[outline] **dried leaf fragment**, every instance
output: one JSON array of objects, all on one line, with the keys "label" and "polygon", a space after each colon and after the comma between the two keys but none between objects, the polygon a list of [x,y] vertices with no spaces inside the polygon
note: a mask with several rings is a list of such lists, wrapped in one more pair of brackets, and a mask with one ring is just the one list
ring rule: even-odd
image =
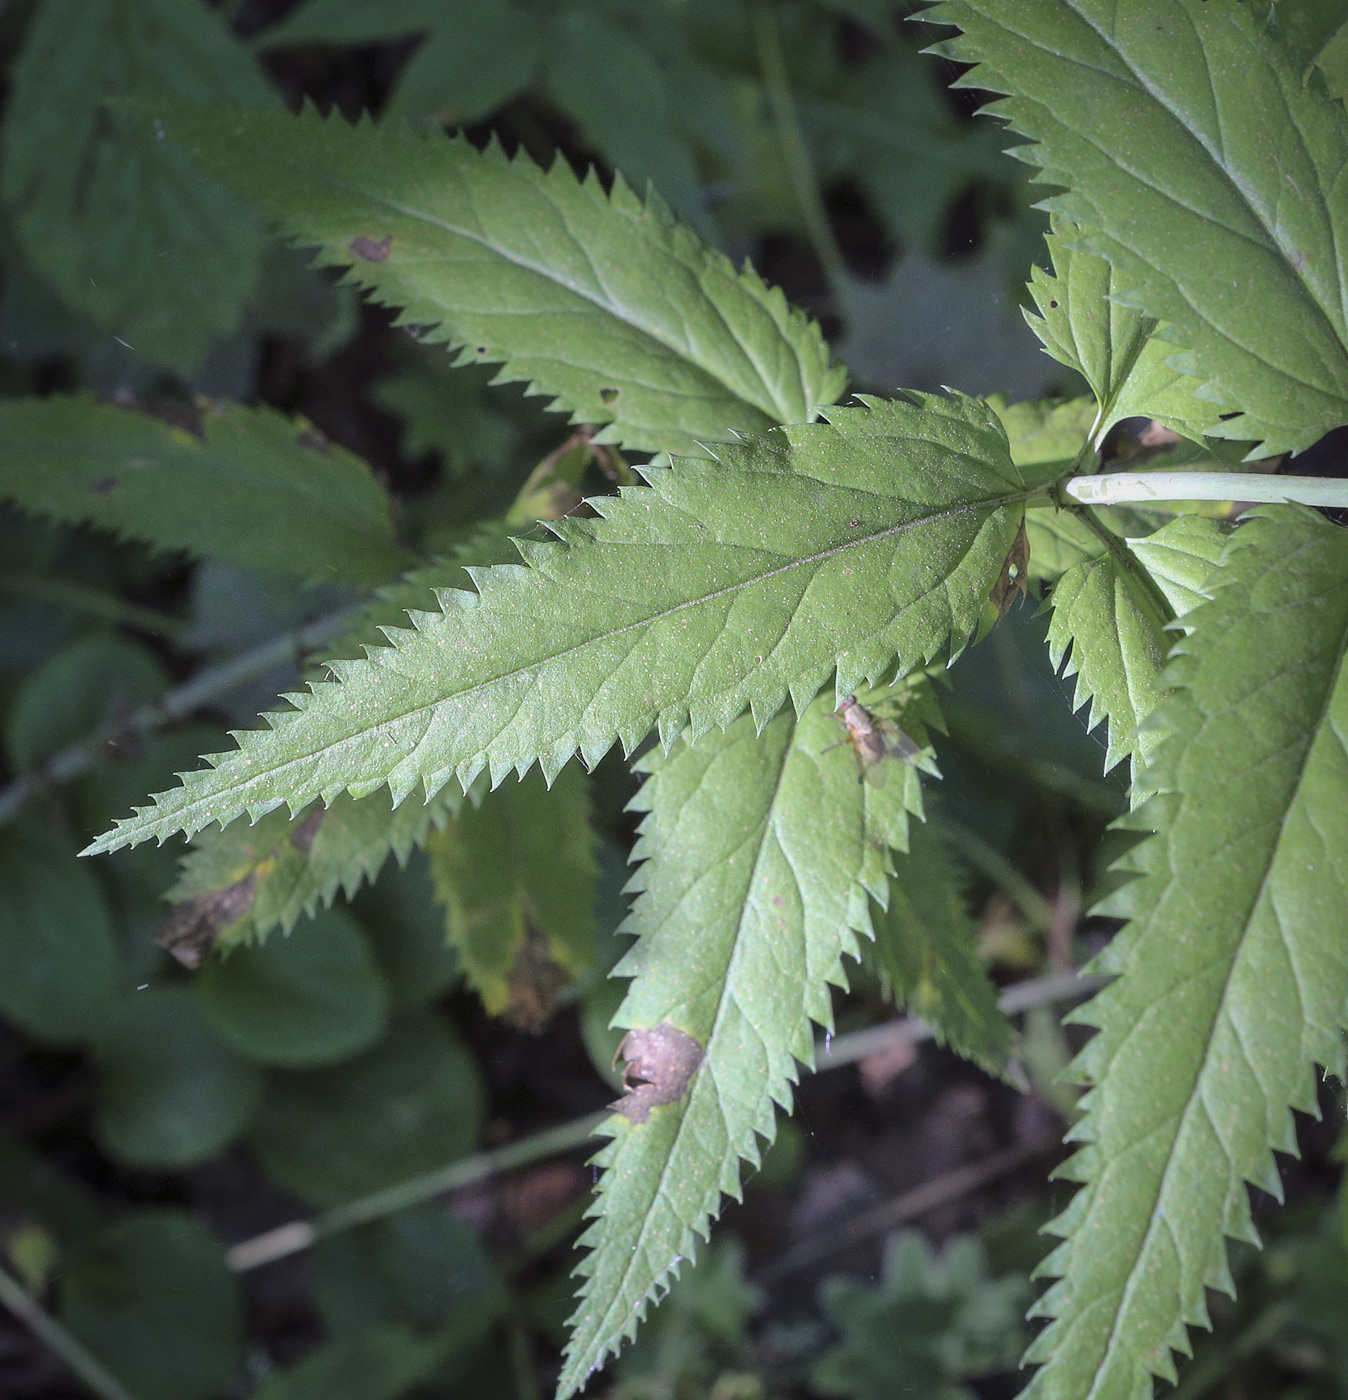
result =
[{"label": "dried leaf fragment", "polygon": [[166,950],[180,963],[191,970],[198,967],[224,930],[247,914],[253,903],[257,873],[255,869],[243,879],[223,889],[206,893],[175,904],[153,939],[155,943]]},{"label": "dried leaf fragment", "polygon": [[999,622],[1005,618],[1017,594],[1023,597],[1027,596],[1028,586],[1029,544],[1023,518],[991,594],[991,600],[997,610]]},{"label": "dried leaf fragment", "polygon": [[539,1033],[556,1008],[558,994],[572,980],[566,970],[552,956],[548,939],[526,919],[524,937],[508,976],[508,1000],[504,1015],[509,1022],[521,1030],[533,1033]]},{"label": "dried leaf fragment", "polygon": [[693,1037],[667,1022],[663,1022],[654,1029],[630,1029],[620,1044],[615,1058],[626,1061],[623,1074],[624,1096],[609,1106],[635,1124],[646,1123],[653,1108],[678,1101],[685,1095],[693,1075],[701,1064],[704,1054],[704,1047]]}]

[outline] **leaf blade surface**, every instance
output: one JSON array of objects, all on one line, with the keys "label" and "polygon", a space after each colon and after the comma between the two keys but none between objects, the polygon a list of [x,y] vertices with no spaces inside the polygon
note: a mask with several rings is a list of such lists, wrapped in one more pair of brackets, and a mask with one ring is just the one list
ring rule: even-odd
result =
[{"label": "leaf blade surface", "polygon": [[799,719],[782,713],[758,735],[748,717],[692,746],[682,745],[668,758],[642,760],[652,774],[637,801],[648,813],[634,857],[647,861],[629,888],[641,889],[628,927],[639,939],[614,972],[635,978],[615,1021],[648,1032],[671,1026],[704,1051],[684,1093],[645,1115],[616,1113],[601,1130],[613,1138],[594,1160],[606,1167],[593,1213],[599,1217],[579,1242],[593,1251],[580,1267],[586,1278],[558,1394],[568,1397],[626,1339],[707,1231],[723,1194],[740,1195],[740,1160],[759,1161],[759,1141],[775,1134],[775,1104],[788,1105],[798,1063],[813,1063],[812,1021],[830,1025],[829,983],[842,981],[841,955],[857,952],[857,934],[870,934],[869,898],[885,894],[886,848],[904,842],[909,811],[921,810],[916,770],[906,765],[880,788],[860,782],[851,756],[840,747],[830,696],[820,696]]},{"label": "leaf blade surface", "polygon": [[1044,180],[1071,192],[1050,199],[1055,211],[1083,226],[1082,248],[1107,258],[1126,287],[1129,302],[1166,326],[1166,335],[1190,354],[1176,359],[1232,417],[1213,431],[1225,437],[1262,440],[1259,455],[1302,449],[1348,418],[1348,240],[1348,118],[1317,81],[1305,82],[1296,59],[1268,37],[1245,5],[1176,0],[1161,17],[1146,0],[950,0],[925,14],[965,31],[940,51],[977,67],[960,81],[1009,94],[992,109],[1032,142],[1017,152],[1039,167]]},{"label": "leaf blade surface", "polygon": [[654,452],[698,453],[702,443],[765,430],[778,422],[808,422],[841,392],[843,381],[816,326],[748,270],[738,274],[724,257],[674,221],[659,200],[639,201],[621,181],[606,195],[594,175],[580,183],[562,161],[546,173],[528,161],[389,122],[353,127],[307,113],[298,118],[162,102],[144,108],[198,164],[279,219],[290,237],[319,248],[319,263],[344,267],[379,303],[401,308],[401,321],[460,351],[459,360],[501,363],[500,380],[523,380],[579,421],[604,426],[599,439]]},{"label": "leaf blade surface", "polygon": [[1075,1017],[1099,1030],[1073,1066],[1090,1088],[1076,1138],[1085,1144],[1063,1171],[1084,1186],[1052,1229],[1066,1238],[1043,1268],[1058,1279],[1037,1307],[1053,1320],[1026,1358],[1044,1363],[1027,1392],[1036,1397],[1151,1395],[1153,1374],[1174,1378],[1172,1350],[1187,1351],[1186,1327],[1207,1322],[1205,1288],[1233,1290],[1222,1236],[1255,1239],[1245,1182],[1281,1193],[1273,1151],[1296,1153],[1291,1108],[1316,1112],[1315,1064],[1341,1074],[1348,970],[1340,917],[1348,898],[1344,793],[1348,788],[1348,536],[1300,507],[1268,507],[1240,526],[1223,555],[1221,587],[1192,613],[1166,680],[1179,688],[1159,713],[1171,736],[1144,777],[1161,795],[1129,823],[1162,828],[1129,857],[1141,877],[1118,892],[1108,910],[1134,919],[1098,960],[1098,970],[1121,975]]},{"label": "leaf blade surface", "polygon": [[651,474],[652,485],[594,501],[601,518],[555,522],[562,544],[521,544],[525,564],[473,572],[480,594],[442,593],[443,614],[418,614],[415,626],[361,662],[333,662],[336,678],[290,699],[296,711],[266,717],[273,729],[236,736],[241,745],[90,848],[90,853],[248,813],[255,818],[287,801],[294,811],[316,796],[364,795],[387,783],[397,803],[420,784],[432,794],[454,776],[465,789],[486,768],[494,784],[537,761],[549,778],[577,751],[592,765],[619,739],[629,752],[657,722],[667,743],[686,727],[696,736],[750,708],[763,721],[790,696],[802,708],[835,669],[843,694],[899,665],[909,670],[971,636],[1012,545],[1029,494],[1007,453],[1005,433],[987,406],[959,397],[834,410],[828,424],[793,427],[718,450],[720,461],[690,460]]}]

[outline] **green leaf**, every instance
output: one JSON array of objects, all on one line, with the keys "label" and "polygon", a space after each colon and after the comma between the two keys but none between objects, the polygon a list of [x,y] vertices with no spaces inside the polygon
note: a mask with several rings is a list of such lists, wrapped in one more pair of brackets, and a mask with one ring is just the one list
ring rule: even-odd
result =
[{"label": "green leaf", "polygon": [[403,422],[403,450],[412,460],[433,452],[439,455],[446,476],[456,482],[483,476],[503,477],[520,458],[521,424],[501,395],[490,390],[490,371],[466,366],[456,368],[438,351],[426,351],[392,373],[375,380],[368,396],[380,409]]},{"label": "green leaf", "polygon": [[[1000,396],[992,396],[988,401],[1007,431],[1012,460],[1030,479],[1050,481],[1069,473],[1089,439],[1098,408],[1089,396],[1071,400],[1008,403]],[[1096,557],[1104,550],[1100,540],[1075,513],[1048,505],[1027,509],[1025,521],[1029,551],[1028,575],[1036,579],[1054,581],[1074,564]]]},{"label": "green leaf", "polygon": [[370,936],[374,953],[389,986],[391,1012],[396,1013],[433,1003],[455,982],[459,972],[458,956],[447,940],[443,914],[434,901],[434,891],[425,853],[417,850],[405,865],[387,864],[373,885],[357,894],[351,907]]},{"label": "green leaf", "polygon": [[1258,455],[1302,449],[1348,419],[1348,315],[1343,248],[1348,247],[1348,211],[1339,184],[1348,154],[1348,113],[1262,33],[1247,5],[1178,0],[1161,15],[1144,0],[1122,6],[1105,0],[948,0],[923,16],[961,28],[963,35],[939,47],[946,56],[978,66],[959,81],[1009,95],[992,109],[1032,142],[1016,151],[1039,167],[1044,181],[1067,189],[1048,205],[1081,228],[1078,247],[1108,259],[1130,305],[1159,322],[1184,356],[1171,364],[1200,380],[1199,393],[1237,414],[1212,430],[1222,437],[1262,440]]},{"label": "green leaf", "polygon": [[399,1021],[381,1043],[357,1060],[324,1070],[276,1075],[250,1141],[268,1174],[303,1200],[328,1207],[397,1184],[463,1156],[475,1147],[483,1115],[483,1094],[472,1059],[442,1019],[425,1012]]},{"label": "green leaf", "polygon": [[19,770],[28,770],[139,706],[159,698],[169,687],[169,674],[155,656],[142,645],[112,633],[78,638],[28,674],[14,697],[5,726],[5,743],[11,763]]},{"label": "green leaf", "polygon": [[743,1359],[751,1316],[764,1304],[762,1291],[746,1279],[744,1250],[738,1239],[715,1240],[680,1276],[636,1342],[621,1358],[618,1383],[610,1392],[614,1400],[635,1400],[648,1396],[718,1395],[733,1390],[733,1363]]},{"label": "green leaf", "polygon": [[296,926],[288,936],[268,940],[265,944],[236,947],[204,964],[194,987],[212,1030],[237,1053],[256,1063],[293,1067],[324,1065],[347,1059],[372,1045],[384,1027],[388,992],[363,932],[347,912],[331,908]]},{"label": "green leaf", "polygon": [[1026,1290],[1024,1277],[991,1278],[982,1242],[975,1235],[956,1236],[936,1258],[919,1232],[906,1230],[893,1237],[886,1250],[883,1277],[878,1285],[842,1277],[826,1280],[821,1297],[823,1308],[843,1335],[815,1364],[811,1384],[823,1394],[862,1400],[889,1400],[896,1395],[920,1395],[925,1400],[970,1400],[973,1392],[960,1382],[993,1372],[1013,1369],[1023,1343],[1022,1313]]},{"label": "green leaf", "polygon": [[656,54],[614,19],[576,7],[557,16],[549,36],[546,92],[578,126],[582,137],[597,147],[638,191],[653,183],[683,219],[708,238],[713,232],[693,154],[676,121],[677,95]]},{"label": "green leaf", "polygon": [[121,1378],[138,1400],[213,1400],[235,1377],[243,1362],[242,1309],[237,1280],[227,1267],[222,1247],[208,1229],[182,1210],[158,1210],[127,1213],[101,1233],[85,1256],[72,1262],[62,1274],[60,1318],[64,1324]]},{"label": "green leaf", "polygon": [[313,1297],[332,1335],[351,1334],[373,1326],[402,1325],[430,1330],[473,1304],[503,1304],[506,1294],[488,1253],[471,1227],[453,1215],[445,1204],[433,1201],[398,1213],[394,1216],[320,1239],[313,1253]]},{"label": "green leaf", "polygon": [[929,822],[909,826],[907,852],[895,855],[886,908],[874,914],[874,960],[897,1001],[932,1025],[938,1041],[997,1075],[1003,1071],[1011,1036],[1011,1026],[997,1005],[997,990],[980,963],[974,943],[974,927],[963,895],[961,870],[936,826]]},{"label": "green leaf", "polygon": [[265,936],[277,927],[288,934],[298,920],[330,905],[340,890],[349,900],[365,882],[376,876],[392,851],[399,863],[462,801],[458,791],[445,788],[431,803],[392,806],[387,792],[359,800],[345,796],[295,819],[274,811],[250,826],[244,821],[196,836],[195,848],[183,858],[181,874],[168,896],[177,903],[165,941],[201,953],[218,941],[226,944]]},{"label": "green leaf", "polygon": [[467,805],[426,843],[437,898],[446,908],[449,940],[458,951],[462,970],[490,1015],[503,1015],[520,1028],[538,1030],[554,1009],[558,992],[594,964],[596,858],[591,826],[588,779],[571,766],[559,774],[550,789],[536,773],[488,794],[480,806]]},{"label": "green leaf", "polygon": [[197,0],[47,0],[38,9],[12,75],[0,148],[0,190],[22,251],[72,307],[136,351],[183,374],[194,371],[212,340],[236,327],[259,272],[264,237],[257,217],[218,184],[195,171],[180,152],[163,142],[153,124],[106,105],[110,97],[168,92],[199,101],[254,104],[273,102],[262,76],[218,16]]},{"label": "green leaf", "polygon": [[243,1130],[261,1098],[260,1074],[221,1045],[209,1031],[195,998],[183,987],[158,987],[130,994],[108,1017],[92,1044],[101,1077],[97,1122],[100,1137],[115,1156],[132,1165],[182,1170],[213,1157]]},{"label": "green leaf", "polygon": [[1090,437],[1097,410],[1089,396],[1064,401],[1048,400],[1008,403],[1001,395],[993,395],[988,401],[1007,432],[1011,458],[1030,480],[1049,482],[1068,473]]},{"label": "green leaf", "polygon": [[843,389],[843,370],[831,368],[820,331],[750,270],[737,273],[725,257],[678,224],[656,198],[643,203],[619,180],[607,195],[594,175],[579,183],[563,159],[546,173],[530,162],[391,123],[352,125],[307,113],[300,118],[160,102],[144,109],[196,162],[277,217],[296,242],[318,246],[320,264],[341,266],[381,304],[401,308],[399,323],[417,325],[423,338],[460,349],[459,361],[502,363],[499,379],[524,381],[578,421],[606,426],[596,439],[649,451],[700,452],[702,443],[765,430],[776,422],[808,422]]},{"label": "green leaf", "polygon": [[1230,530],[1212,519],[1198,516],[1181,516],[1147,537],[1127,540],[1128,549],[1142,564],[1157,587],[1164,595],[1177,619],[1182,620],[1200,602],[1210,596],[1210,582],[1219,564]]},{"label": "green leaf", "polygon": [[1147,416],[1194,440],[1214,431],[1220,420],[1217,406],[1195,397],[1200,383],[1168,365],[1178,352],[1154,319],[1116,299],[1125,292],[1110,261],[1072,246],[1084,233],[1062,218],[1055,218],[1047,241],[1053,266],[1052,274],[1035,266],[1028,289],[1041,315],[1024,314],[1052,358],[1080,372],[1093,391],[1099,409],[1090,433],[1098,446],[1114,423],[1133,416]]},{"label": "green leaf", "polygon": [[1028,1359],[1045,1363],[1030,1387],[1034,1397],[1110,1395],[1137,1400],[1152,1395],[1152,1374],[1174,1379],[1172,1351],[1187,1351],[1186,1325],[1207,1325],[1206,1288],[1232,1289],[1223,1236],[1255,1240],[1245,1182],[1282,1195],[1273,1151],[1297,1153],[1291,1108],[1316,1113],[1316,1063],[1342,1076],[1348,976],[1341,915],[1348,902],[1346,809],[1348,706],[1348,536],[1304,508],[1272,506],[1248,515],[1226,547],[1213,597],[1194,610],[1165,680],[1178,690],[1157,717],[1172,734],[1143,780],[1161,795],[1130,824],[1161,827],[1128,858],[1142,876],[1118,892],[1107,911],[1134,917],[1095,964],[1118,978],[1074,1017],[1099,1030],[1073,1066],[1090,1088],[1075,1138],[1085,1144],[1063,1171],[1084,1186],[1052,1229],[1065,1237],[1043,1268],[1058,1279],[1036,1310],[1055,1319],[1033,1344]]},{"label": "green leaf", "polygon": [[[559,1393],[570,1396],[635,1330],[651,1301],[665,1294],[682,1260],[692,1256],[725,1194],[740,1196],[740,1159],[756,1164],[775,1131],[774,1104],[788,1105],[798,1063],[812,1063],[811,1021],[830,1025],[829,983],[842,984],[841,956],[858,952],[858,935],[871,933],[869,897],[884,898],[887,872],[884,850],[904,843],[908,812],[921,810],[916,769],[896,757],[882,761],[893,770],[883,787],[861,781],[828,697],[820,697],[800,718],[780,714],[758,735],[748,717],[662,760],[650,755],[639,764],[652,774],[636,802],[647,813],[634,856],[647,861],[630,886],[640,891],[628,928],[640,939],[614,973],[635,978],[616,1020],[642,1034],[624,1042],[630,1075],[650,1082],[629,1092],[601,1130],[613,1139],[593,1160],[606,1168],[592,1213],[599,1217],[579,1242],[593,1251],[580,1266],[585,1279]],[[680,1062],[663,1052],[689,1051]]]},{"label": "green leaf", "polygon": [[420,784],[433,794],[453,775],[465,789],[486,768],[494,784],[537,761],[550,779],[577,750],[591,767],[618,738],[629,751],[657,723],[667,744],[686,727],[696,736],[750,708],[762,722],[790,696],[802,706],[837,667],[841,695],[891,670],[922,665],[971,636],[1014,541],[1029,491],[1007,454],[1005,433],[987,406],[961,397],[833,410],[828,424],[788,428],[718,450],[718,461],[694,459],[649,472],[652,485],[593,501],[601,517],[552,522],[562,544],[518,543],[525,564],[473,572],[480,594],[442,593],[443,614],[416,615],[416,628],[363,662],[335,664],[336,680],[289,698],[296,711],[267,717],[272,730],[239,735],[240,752],[207,760],[212,764],[89,848],[91,853],[276,808],[389,785],[398,802]]},{"label": "green leaf", "polygon": [[44,399],[10,399],[0,404],[0,495],[29,512],[69,524],[88,524],[167,549],[205,555],[244,567],[321,581],[381,584],[397,574],[410,559],[394,542],[387,495],[360,459],[270,409],[215,405],[207,409],[191,433],[146,414],[97,404],[85,396],[55,396]]},{"label": "green leaf", "polygon": [[39,1042],[74,1044],[96,1031],[111,1007],[121,980],[111,919],[98,881],[72,858],[71,847],[55,833],[35,822],[21,821],[0,829],[0,1013]]},{"label": "green leaf", "polygon": [[[1115,541],[1108,552],[1070,568],[1059,580],[1052,593],[1053,613],[1047,638],[1053,666],[1076,678],[1074,708],[1090,703],[1089,727],[1108,721],[1105,772],[1126,757],[1146,767],[1165,733],[1149,721],[1166,690],[1162,674],[1171,644],[1168,626],[1202,595],[1221,548],[1221,531],[1214,521],[1181,516],[1142,542]],[[1155,560],[1168,572],[1165,585],[1152,577],[1146,561]],[[1142,775],[1135,779],[1134,800],[1147,794]],[[1140,560],[1135,549],[1140,542],[1147,555]]]}]

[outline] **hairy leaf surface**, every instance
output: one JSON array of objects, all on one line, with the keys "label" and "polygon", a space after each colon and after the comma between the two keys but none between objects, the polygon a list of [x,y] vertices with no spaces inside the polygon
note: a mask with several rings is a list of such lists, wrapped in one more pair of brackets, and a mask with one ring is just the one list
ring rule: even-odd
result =
[{"label": "hairy leaf surface", "polygon": [[890,986],[896,1001],[933,1026],[938,1041],[997,1075],[1004,1069],[1012,1027],[997,1005],[997,991],[980,962],[974,945],[973,925],[962,890],[962,871],[934,823],[919,823],[909,827],[906,853],[895,854],[886,908],[874,914],[874,961]]},{"label": "hairy leaf surface", "polygon": [[1151,0],[948,0],[925,14],[965,31],[941,51],[978,66],[960,81],[1009,95],[991,109],[1032,141],[1016,151],[1041,168],[1043,179],[1070,191],[1048,201],[1056,212],[1082,227],[1079,247],[1108,259],[1130,305],[1165,325],[1165,336],[1190,353],[1171,363],[1197,378],[1218,407],[1240,412],[1212,430],[1229,438],[1262,440],[1261,455],[1304,448],[1348,418],[1348,291],[1344,261],[1348,240],[1348,114],[1263,29],[1247,4],[1176,0],[1160,14]]},{"label": "hairy leaf surface", "polygon": [[258,274],[265,236],[257,217],[219,184],[194,170],[178,151],[164,144],[153,126],[106,107],[109,97],[169,91],[194,100],[262,105],[274,101],[256,67],[217,16],[198,0],[48,0],[38,8],[12,77],[0,143],[4,150],[0,189],[24,253],[70,304],[130,347],[179,371],[193,371],[212,338],[235,327]]},{"label": "hairy leaf surface", "polygon": [[581,421],[605,426],[598,439],[656,452],[698,453],[700,443],[810,420],[843,389],[844,371],[831,366],[820,330],[750,270],[737,273],[726,258],[676,221],[655,197],[643,203],[620,180],[607,195],[594,175],[579,183],[563,159],[546,173],[529,161],[391,123],[350,126],[342,121],[156,102],[143,110],[204,168],[274,215],[298,242],[318,246],[320,264],[345,266],[379,303],[401,308],[400,322],[421,327],[423,337],[461,350],[459,360],[501,363],[500,380],[523,380]]},{"label": "hairy leaf surface", "polygon": [[1156,320],[1114,299],[1122,290],[1116,283],[1114,267],[1105,258],[1071,248],[1082,232],[1062,218],[1055,218],[1047,241],[1053,265],[1051,273],[1035,266],[1028,289],[1041,314],[1026,313],[1026,320],[1054,359],[1081,373],[1093,391],[1099,408],[1091,434],[1098,445],[1111,426],[1128,417],[1145,416],[1159,421],[1190,438],[1200,438],[1219,423],[1218,408],[1195,397],[1199,382],[1170,367],[1168,361],[1178,353],[1177,347],[1166,342]]},{"label": "hairy leaf surface", "polygon": [[363,461],[269,408],[209,407],[194,432],[125,408],[99,405],[85,396],[11,399],[0,404],[0,496],[30,512],[70,524],[88,524],[167,549],[179,549],[242,566],[319,581],[384,582],[407,565],[410,555],[395,544],[387,496]]},{"label": "hairy leaf surface", "polygon": [[466,805],[426,842],[437,898],[446,908],[449,942],[458,950],[460,967],[490,1015],[503,1015],[520,1028],[538,1031],[552,1012],[561,989],[594,964],[596,858],[591,824],[588,778],[572,765],[558,774],[550,789],[536,772],[487,794],[480,805]]},{"label": "hairy leaf surface", "polygon": [[648,472],[653,484],[592,502],[601,517],[554,522],[561,544],[519,543],[524,563],[473,572],[479,595],[444,592],[442,613],[416,615],[416,627],[362,661],[333,663],[337,679],[290,698],[295,711],[267,716],[271,729],[239,735],[240,751],[222,756],[90,848],[91,853],[232,818],[388,784],[398,802],[421,783],[432,794],[453,776],[465,788],[486,769],[494,784],[537,761],[550,779],[574,752],[594,764],[618,738],[629,752],[657,722],[667,743],[688,727],[695,737],[751,708],[762,723],[790,696],[802,708],[836,668],[842,695],[898,666],[908,671],[969,638],[1010,552],[1029,492],[1007,454],[1005,433],[986,405],[961,397],[833,410],[828,424],[791,427],[718,450],[718,461],[696,459]]},{"label": "hairy leaf surface", "polygon": [[[1161,729],[1146,724],[1166,691],[1162,674],[1171,644],[1168,626],[1199,599],[1221,549],[1221,531],[1214,521],[1182,516],[1143,541],[1115,541],[1114,547],[1067,570],[1052,593],[1053,613],[1047,637],[1051,659],[1068,676],[1076,676],[1074,706],[1091,705],[1089,726],[1109,721],[1105,772],[1126,757],[1147,763],[1163,737]],[[1151,576],[1148,561],[1165,571],[1165,585]],[[1137,546],[1145,548],[1145,558],[1138,558]]]},{"label": "hairy leaf surface", "polygon": [[594,1159],[606,1168],[592,1213],[599,1217],[580,1241],[594,1251],[581,1266],[585,1281],[559,1388],[569,1397],[636,1329],[650,1301],[664,1295],[683,1260],[692,1255],[726,1194],[740,1195],[740,1159],[758,1164],[762,1141],[775,1135],[775,1104],[788,1105],[798,1063],[812,1063],[812,1022],[830,1025],[829,983],[842,983],[841,955],[857,953],[857,936],[871,931],[869,899],[885,897],[886,848],[904,843],[908,813],[921,807],[916,770],[901,762],[883,786],[860,781],[826,693],[797,719],[780,714],[759,735],[748,717],[673,754],[640,761],[651,775],[637,802],[648,814],[633,857],[648,859],[629,887],[640,891],[628,927],[639,939],[614,972],[635,978],[615,1020],[647,1033],[679,1032],[703,1052],[680,1096],[641,1113],[625,1099],[602,1130],[614,1139]]},{"label": "hairy leaf surface", "polygon": [[1143,778],[1161,795],[1129,824],[1164,827],[1129,856],[1141,877],[1118,892],[1112,910],[1134,920],[1097,961],[1097,970],[1121,975],[1075,1016],[1099,1031],[1074,1064],[1089,1090],[1075,1135],[1084,1145],[1064,1171],[1084,1186],[1053,1228],[1066,1237],[1044,1268],[1060,1278],[1038,1305],[1054,1321],[1032,1346],[1028,1359],[1044,1362],[1029,1391],[1035,1397],[1150,1397],[1153,1373],[1174,1379],[1172,1350],[1187,1351],[1186,1325],[1207,1323],[1205,1288],[1232,1289],[1223,1236],[1254,1239],[1245,1182],[1281,1195],[1273,1150],[1296,1153],[1291,1108],[1316,1113],[1316,1063],[1342,1076],[1348,979],[1342,915],[1348,901],[1348,535],[1300,507],[1271,506],[1246,519],[1227,545],[1213,598],[1195,608],[1165,681],[1178,689],[1158,715],[1172,735]]}]

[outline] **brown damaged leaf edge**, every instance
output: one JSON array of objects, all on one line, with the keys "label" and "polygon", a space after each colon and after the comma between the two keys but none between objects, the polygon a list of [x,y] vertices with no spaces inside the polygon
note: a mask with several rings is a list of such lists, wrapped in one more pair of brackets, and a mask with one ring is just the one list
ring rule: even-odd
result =
[{"label": "brown damaged leaf edge", "polygon": [[621,1059],[625,1061],[623,1074],[624,1096],[609,1107],[636,1124],[646,1123],[653,1108],[679,1101],[686,1094],[690,1081],[703,1060],[704,1048],[696,1039],[664,1021],[653,1029],[630,1029],[618,1047],[614,1063]]}]

